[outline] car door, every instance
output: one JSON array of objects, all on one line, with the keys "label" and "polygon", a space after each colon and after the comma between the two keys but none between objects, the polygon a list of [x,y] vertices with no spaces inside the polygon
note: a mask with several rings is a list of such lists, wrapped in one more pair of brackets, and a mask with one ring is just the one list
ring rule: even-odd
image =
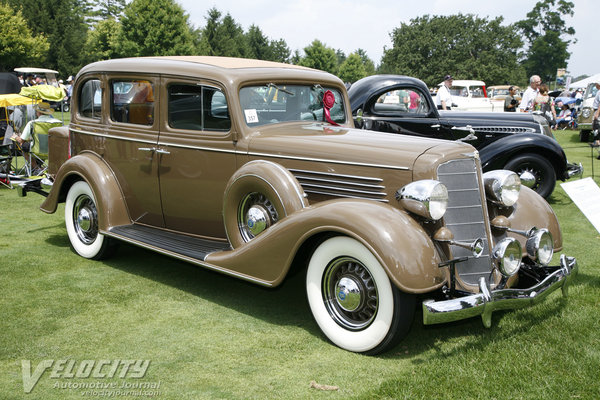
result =
[{"label": "car door", "polygon": [[363,128],[386,132],[444,139],[452,139],[452,135],[447,126],[441,122],[437,111],[429,93],[424,93],[420,88],[409,86],[396,86],[374,94],[366,101],[362,117],[363,121]]},{"label": "car door", "polygon": [[102,155],[115,174],[122,189],[131,219],[135,222],[158,227],[164,227],[158,181],[158,158],[155,150],[158,139],[158,122],[156,105],[158,101],[158,76],[141,74],[125,74],[121,75],[111,75],[107,82],[108,88],[105,99],[110,108],[106,133],[102,146]]},{"label": "car door", "polygon": [[158,145],[160,161],[159,178],[165,227],[171,230],[215,238],[226,238],[222,215],[223,198],[226,185],[236,167],[236,156],[228,104],[225,92],[218,84],[208,81],[188,80],[175,77],[163,77],[161,87],[164,100],[161,110],[164,120],[161,126]]}]

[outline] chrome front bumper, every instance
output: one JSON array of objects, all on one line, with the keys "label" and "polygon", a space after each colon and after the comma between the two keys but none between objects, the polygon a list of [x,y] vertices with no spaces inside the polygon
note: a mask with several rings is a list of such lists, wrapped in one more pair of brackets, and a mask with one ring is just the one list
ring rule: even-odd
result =
[{"label": "chrome front bumper", "polygon": [[577,164],[571,163],[567,163],[566,179],[577,178],[582,178],[583,174],[583,167],[581,163]]},{"label": "chrome front bumper", "polygon": [[422,303],[423,313],[423,321],[425,325],[443,323],[475,317],[480,315],[485,326],[490,328],[492,312],[498,310],[519,308],[533,305],[542,301],[551,293],[561,287],[563,296],[567,296],[568,287],[578,270],[576,259],[572,257],[568,257],[563,254],[560,258],[560,267],[553,267],[556,269],[539,283],[527,289],[503,289],[490,291],[484,277],[479,281],[480,293],[444,301],[427,300]]}]

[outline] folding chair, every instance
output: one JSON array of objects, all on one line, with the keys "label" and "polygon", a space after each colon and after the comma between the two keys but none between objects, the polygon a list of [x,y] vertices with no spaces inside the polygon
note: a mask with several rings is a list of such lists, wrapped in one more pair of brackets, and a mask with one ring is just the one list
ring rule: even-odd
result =
[{"label": "folding chair", "polygon": [[52,128],[62,126],[62,122],[57,120],[48,122],[42,121],[33,121],[33,130],[32,141],[29,153],[24,154],[27,164],[26,166],[27,176],[38,176],[43,174],[47,170],[48,149],[48,131]]},{"label": "folding chair", "polygon": [[0,184],[11,189],[13,188],[10,177],[11,169],[12,156],[11,152],[10,145],[0,145]]}]

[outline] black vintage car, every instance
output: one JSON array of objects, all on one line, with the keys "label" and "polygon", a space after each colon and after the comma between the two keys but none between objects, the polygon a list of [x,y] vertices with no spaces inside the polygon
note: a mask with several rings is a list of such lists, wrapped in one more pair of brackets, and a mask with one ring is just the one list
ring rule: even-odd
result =
[{"label": "black vintage car", "polygon": [[426,85],[420,80],[411,77],[394,75],[376,75],[360,79],[348,89],[355,125],[359,128],[387,132],[463,141],[471,144],[479,150],[483,170],[508,169],[516,172],[520,177],[523,184],[530,187],[544,197],[548,197],[552,193],[557,179],[564,180],[574,176],[582,176],[582,166],[568,163],[564,152],[554,137],[545,118],[540,115],[526,113],[438,111]]}]

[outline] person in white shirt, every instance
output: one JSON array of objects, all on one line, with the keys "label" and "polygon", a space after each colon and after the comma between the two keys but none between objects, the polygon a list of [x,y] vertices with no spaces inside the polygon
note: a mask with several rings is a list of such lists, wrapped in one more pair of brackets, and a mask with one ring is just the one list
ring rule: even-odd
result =
[{"label": "person in white shirt", "polygon": [[443,85],[438,89],[435,101],[437,108],[441,110],[450,110],[452,103],[452,96],[449,89],[452,85],[453,77],[449,75],[445,75]]},{"label": "person in white shirt", "polygon": [[530,86],[526,90],[523,95],[521,102],[518,107],[520,112],[528,112],[532,111],[535,100],[539,93],[539,87],[541,83],[541,78],[537,75],[533,75],[530,79]]},{"label": "person in white shirt", "polygon": [[[35,108],[37,119],[28,122],[20,135],[14,133],[10,139],[17,143],[24,153],[29,153],[31,150],[34,131],[34,122],[41,122],[60,123],[61,121],[53,117],[53,110],[48,103],[43,102],[35,105]],[[39,169],[40,167],[35,159],[28,156],[31,160],[33,169]]]}]

